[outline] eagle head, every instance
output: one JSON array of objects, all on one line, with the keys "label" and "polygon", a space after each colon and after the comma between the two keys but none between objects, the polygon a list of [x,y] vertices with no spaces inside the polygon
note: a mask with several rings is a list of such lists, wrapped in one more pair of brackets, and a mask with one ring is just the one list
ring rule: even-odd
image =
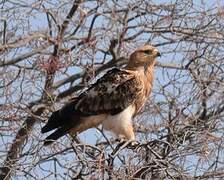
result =
[{"label": "eagle head", "polygon": [[154,62],[156,57],[160,56],[160,53],[158,49],[150,45],[146,45],[139,48],[130,55],[130,58],[128,63],[128,67],[132,67],[147,66],[153,63]]}]

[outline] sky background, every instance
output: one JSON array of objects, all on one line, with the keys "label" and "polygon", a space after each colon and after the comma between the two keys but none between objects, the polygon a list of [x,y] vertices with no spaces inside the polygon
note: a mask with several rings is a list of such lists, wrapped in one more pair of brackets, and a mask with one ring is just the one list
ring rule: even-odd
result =
[{"label": "sky background", "polygon": [[[191,83],[186,71],[180,71],[169,69],[169,70],[157,67],[155,70],[155,79],[153,91],[151,98],[155,104],[158,103],[164,103],[168,100],[162,95],[158,95],[161,86],[163,86],[172,81],[180,82],[181,87],[184,81]],[[23,159],[24,162],[28,163],[27,168],[28,169],[38,176],[42,177],[49,173],[44,171],[44,170],[56,168],[52,162],[41,163],[40,167],[30,168],[29,162],[38,162],[41,155],[45,156],[49,153],[51,153],[63,147],[57,147],[53,145],[52,147],[33,146],[32,141],[31,143],[27,143],[23,150],[24,152],[29,151],[38,153],[36,154],[31,154]],[[20,19],[22,15],[26,19],[27,14],[33,15],[29,18],[30,32],[41,31],[47,30],[47,23],[46,14],[37,10],[27,8],[25,4],[28,4],[32,2],[17,1],[19,9],[23,3],[24,14],[21,14]],[[173,63],[179,65],[184,65],[185,61],[182,60],[186,55],[182,52],[174,54],[170,53],[177,44],[172,45],[162,46],[158,46],[158,48],[162,53],[162,57],[158,61],[162,63]],[[88,144],[95,145],[98,138],[103,136],[95,129],[91,129],[80,134],[79,137],[82,141]],[[165,40],[158,37],[154,37],[150,34],[146,33],[140,39],[137,44],[128,44],[125,48],[130,50],[125,55],[129,54],[137,47],[142,44],[151,37],[153,44],[158,45]],[[210,9],[212,6],[215,12],[220,7],[224,7],[224,1],[193,1],[197,9],[205,10],[206,8]],[[30,93],[31,87],[34,88],[35,94],[33,95],[33,99],[27,99],[27,101],[32,101],[36,98],[38,99],[43,90],[41,81],[37,81],[35,86],[27,86],[26,83],[22,89]],[[179,87],[167,86],[166,91],[166,95],[171,99],[177,96]],[[72,155],[63,155],[62,154],[55,156],[56,159],[63,156],[63,160],[68,167],[72,167],[73,159]],[[45,137],[38,132],[43,125],[39,123],[34,126],[36,130],[33,138],[41,141]],[[9,18],[16,20],[17,17],[12,13],[5,18],[4,8],[0,12],[0,19],[5,19]],[[182,91],[189,95],[193,87],[187,83],[182,87]],[[105,23],[106,19],[100,18],[96,20],[96,26],[100,27],[111,24]],[[161,123],[157,120],[160,118],[151,115],[149,124],[155,125]],[[73,74],[81,71],[81,69],[76,67],[72,67],[66,72],[69,74]],[[157,0],[159,1],[151,1],[154,3],[161,4],[161,5],[175,1]],[[159,138],[156,136],[150,135],[146,137],[142,137],[141,141],[150,140],[154,138]],[[53,8],[55,1],[49,1],[45,8]],[[56,77],[55,82],[65,77],[62,73],[58,73]],[[197,162],[195,157],[189,158],[189,166]],[[106,49],[104,46],[109,41],[108,37],[102,40],[102,46]],[[8,29],[14,29],[13,20],[8,25]],[[21,30],[17,31],[18,35],[24,33],[22,27],[23,25],[21,21]],[[188,113],[193,113],[193,105],[187,109]],[[115,30],[119,31],[121,29],[115,24],[112,25]],[[102,53],[95,56],[100,62]],[[11,143],[12,139],[9,135],[9,138],[3,140]],[[188,99],[184,97],[177,99],[184,102]],[[21,54],[27,51],[29,49],[21,48]],[[64,137],[59,141],[68,141],[68,137]],[[14,57],[15,53],[11,53],[8,58]],[[63,91],[68,85],[67,85],[59,89]],[[63,11],[57,13],[66,14],[68,12]],[[34,64],[28,60],[25,64]],[[198,23],[193,21],[192,21],[192,26]],[[76,58],[74,53],[71,58],[74,59]],[[63,170],[61,168],[59,174],[62,174]],[[149,115],[145,115],[145,118],[149,118]],[[194,9],[190,9],[193,14]],[[4,102],[3,98],[0,103]],[[109,1],[107,5],[111,5]],[[86,4],[86,8],[88,8],[88,4]],[[131,31],[128,33],[136,33]],[[86,57],[86,61],[88,61],[88,57]],[[144,122],[144,118],[140,121]],[[66,173],[65,168],[63,173]],[[61,19],[62,22],[65,19]],[[72,27],[74,24],[70,24]],[[20,26],[16,27],[20,29]],[[1,142],[5,144],[7,142]],[[18,179],[23,179],[22,177]],[[175,84],[178,86],[178,83]]]}]

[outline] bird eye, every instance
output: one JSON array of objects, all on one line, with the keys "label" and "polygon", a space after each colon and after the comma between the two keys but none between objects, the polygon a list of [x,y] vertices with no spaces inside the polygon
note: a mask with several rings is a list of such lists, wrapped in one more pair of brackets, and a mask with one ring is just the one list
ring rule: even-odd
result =
[{"label": "bird eye", "polygon": [[145,50],[144,53],[148,55],[150,55],[152,52],[152,50]]}]

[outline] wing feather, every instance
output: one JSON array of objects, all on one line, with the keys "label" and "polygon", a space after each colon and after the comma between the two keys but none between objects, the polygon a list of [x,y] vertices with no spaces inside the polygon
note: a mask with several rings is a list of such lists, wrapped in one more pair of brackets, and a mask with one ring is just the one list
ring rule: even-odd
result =
[{"label": "wing feather", "polygon": [[115,68],[110,71],[101,78],[86,91],[80,95],[76,105],[75,104],[74,110],[81,113],[83,115],[95,115],[103,113],[117,114],[133,103],[138,96],[142,93],[142,83],[140,79],[136,74],[126,70],[120,70]]}]

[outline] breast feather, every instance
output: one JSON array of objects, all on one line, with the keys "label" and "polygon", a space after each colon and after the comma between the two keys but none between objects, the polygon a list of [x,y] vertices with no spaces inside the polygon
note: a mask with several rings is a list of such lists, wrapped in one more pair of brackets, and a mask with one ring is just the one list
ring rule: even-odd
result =
[{"label": "breast feather", "polygon": [[126,131],[126,128],[132,126],[132,120],[135,110],[135,109],[134,105],[131,105],[129,106],[121,112],[115,115],[108,115],[107,117],[102,123],[104,129],[107,130],[111,131],[117,135],[121,135],[125,133],[123,132]]}]

